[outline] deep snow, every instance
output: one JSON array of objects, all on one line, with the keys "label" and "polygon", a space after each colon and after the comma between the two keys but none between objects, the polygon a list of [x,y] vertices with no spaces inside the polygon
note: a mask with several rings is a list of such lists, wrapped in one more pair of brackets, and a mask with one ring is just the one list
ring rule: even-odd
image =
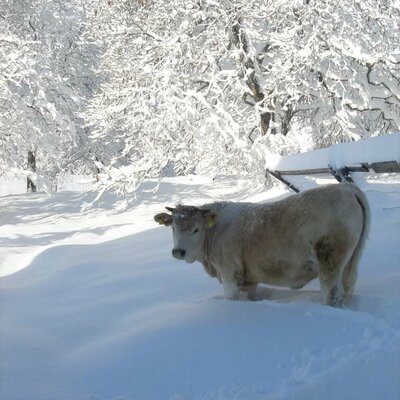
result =
[{"label": "deep snow", "polygon": [[[5,400],[195,399],[209,400],[280,399],[371,399],[399,400],[400,393],[400,185],[398,175],[371,176],[367,184],[357,180],[366,191],[372,207],[372,230],[361,264],[356,294],[346,309],[334,309],[321,304],[317,281],[299,291],[262,287],[258,302],[223,300],[221,284],[206,275],[199,264],[189,265],[171,258],[172,236],[169,229],[156,226],[152,220],[153,213],[181,201],[196,204],[219,199],[263,201],[288,195],[284,189],[264,192],[253,182],[225,177],[212,181],[206,178],[171,178],[162,183],[157,193],[152,192],[155,182],[146,183],[133,209],[119,213],[112,210],[116,199],[106,197],[98,208],[81,211],[82,196],[88,202],[88,196],[66,191],[50,197],[43,195],[0,196],[0,272],[3,276],[0,280],[0,399]],[[309,187],[316,183],[310,177],[297,184]]]}]

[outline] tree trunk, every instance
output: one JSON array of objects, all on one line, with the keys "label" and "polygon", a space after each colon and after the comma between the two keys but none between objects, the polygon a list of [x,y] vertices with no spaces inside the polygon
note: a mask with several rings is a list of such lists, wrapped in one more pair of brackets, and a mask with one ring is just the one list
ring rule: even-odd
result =
[{"label": "tree trunk", "polygon": [[[251,91],[254,103],[258,103],[264,108],[266,105],[264,101],[265,97],[260,82],[258,75],[257,77],[255,61],[250,57],[251,43],[244,29],[243,18],[239,17],[232,27],[232,34],[233,44],[239,48],[242,52],[240,58],[244,68],[243,69],[252,71],[246,78],[246,83]],[[273,113],[269,112],[262,112],[260,115],[260,130],[262,135],[268,134],[269,128],[271,134],[275,134],[276,130],[270,127],[271,122],[273,119]]]},{"label": "tree trunk", "polygon": [[[35,173],[36,171],[36,159],[35,154],[31,151],[29,151],[28,154],[28,167],[31,172]],[[37,188],[35,184],[29,176],[27,178],[27,191],[30,192],[37,192]]]}]

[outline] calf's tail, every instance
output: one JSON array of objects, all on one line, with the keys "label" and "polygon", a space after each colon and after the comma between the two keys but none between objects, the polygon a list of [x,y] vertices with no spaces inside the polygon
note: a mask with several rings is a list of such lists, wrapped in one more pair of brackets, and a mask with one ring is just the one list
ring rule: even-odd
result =
[{"label": "calf's tail", "polygon": [[343,285],[346,296],[353,294],[355,284],[357,279],[358,271],[358,265],[365,246],[366,241],[369,233],[371,220],[371,213],[368,201],[363,191],[353,184],[349,184],[345,186],[354,194],[357,201],[362,211],[363,217],[363,226],[361,234],[355,249],[350,259],[343,272]]}]

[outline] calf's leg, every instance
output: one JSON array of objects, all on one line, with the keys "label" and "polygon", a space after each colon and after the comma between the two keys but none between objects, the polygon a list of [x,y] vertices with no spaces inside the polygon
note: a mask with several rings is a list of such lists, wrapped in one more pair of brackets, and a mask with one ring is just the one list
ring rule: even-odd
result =
[{"label": "calf's leg", "polygon": [[316,252],[319,263],[319,278],[323,300],[325,304],[336,307],[340,307],[343,305],[344,293],[342,278],[343,272],[351,256],[353,248],[351,241],[348,241],[344,236],[339,240],[334,240],[328,237],[322,237],[317,243],[315,247]]},{"label": "calf's leg", "polygon": [[235,280],[231,278],[222,277],[222,281],[224,292],[224,298],[227,299],[232,300],[236,300],[239,298],[240,290],[239,286]]},{"label": "calf's leg", "polygon": [[320,277],[320,283],[323,300],[325,304],[335,307],[342,307],[344,298],[344,291],[343,286],[340,280],[335,280],[324,277]]},{"label": "calf's leg", "polygon": [[353,257],[352,257],[346,266],[344,270],[343,277],[343,281],[344,291],[346,296],[349,296],[353,294],[355,284],[357,279],[358,271],[358,260],[354,260]]},{"label": "calf's leg", "polygon": [[257,288],[257,284],[252,284],[254,285],[247,285],[243,287],[243,291],[247,292],[248,299],[252,301],[254,301],[256,300]]}]

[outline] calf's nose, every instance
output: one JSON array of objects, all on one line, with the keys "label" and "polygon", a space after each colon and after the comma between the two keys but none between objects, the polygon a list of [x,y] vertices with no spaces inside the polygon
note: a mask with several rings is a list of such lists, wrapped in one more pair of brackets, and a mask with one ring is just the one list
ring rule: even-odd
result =
[{"label": "calf's nose", "polygon": [[180,259],[184,258],[186,251],[182,249],[173,249],[172,252],[173,257],[178,258],[176,259]]}]

